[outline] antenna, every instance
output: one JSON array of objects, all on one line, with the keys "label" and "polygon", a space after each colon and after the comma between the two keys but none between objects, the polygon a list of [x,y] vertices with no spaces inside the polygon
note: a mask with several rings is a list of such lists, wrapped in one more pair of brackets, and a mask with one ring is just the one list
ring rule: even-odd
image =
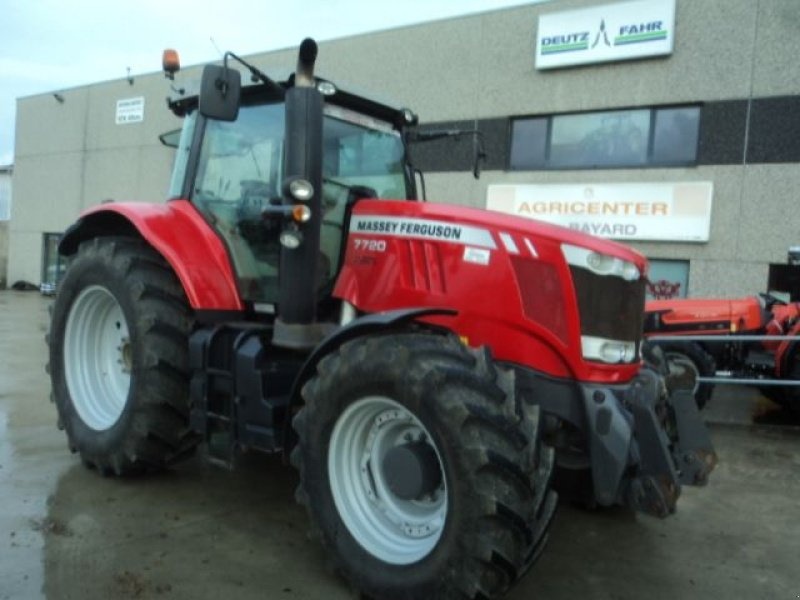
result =
[{"label": "antenna", "polygon": [[210,35],[209,39],[211,43],[219,55],[224,57],[224,54],[218,46],[215,41],[212,35],[211,37]]}]

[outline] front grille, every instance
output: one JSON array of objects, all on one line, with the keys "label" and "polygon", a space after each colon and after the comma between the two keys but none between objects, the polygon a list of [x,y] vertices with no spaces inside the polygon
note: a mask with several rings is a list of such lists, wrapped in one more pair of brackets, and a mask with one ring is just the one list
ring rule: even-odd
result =
[{"label": "front grille", "polygon": [[645,281],[643,277],[635,281],[627,281],[617,276],[599,275],[580,267],[570,266],[571,273],[579,308],[582,336],[587,336],[636,343],[636,356],[642,338],[645,300]]},{"label": "front grille", "polygon": [[559,274],[554,265],[541,261],[535,261],[513,256],[511,260],[520,294],[525,315],[531,320],[538,323],[553,333],[566,344],[568,340],[568,329],[561,284]]}]

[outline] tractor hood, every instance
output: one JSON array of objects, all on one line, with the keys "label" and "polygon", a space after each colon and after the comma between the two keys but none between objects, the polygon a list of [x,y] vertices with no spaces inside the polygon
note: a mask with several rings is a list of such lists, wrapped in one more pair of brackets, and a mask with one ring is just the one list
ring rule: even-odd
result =
[{"label": "tractor hood", "polygon": [[768,319],[763,304],[758,297],[753,296],[736,299],[678,299],[649,301],[646,305],[646,332],[651,333],[680,333],[711,334],[747,332],[757,330],[765,325]]},{"label": "tractor hood", "polygon": [[412,307],[446,307],[458,313],[447,325],[475,345],[489,345],[497,358],[518,364],[534,364],[541,371],[556,377],[574,377],[584,381],[629,381],[638,370],[647,261],[642,255],[622,245],[557,226],[485,210],[419,202],[362,199],[355,206],[349,223],[345,258],[333,293],[366,314]]}]

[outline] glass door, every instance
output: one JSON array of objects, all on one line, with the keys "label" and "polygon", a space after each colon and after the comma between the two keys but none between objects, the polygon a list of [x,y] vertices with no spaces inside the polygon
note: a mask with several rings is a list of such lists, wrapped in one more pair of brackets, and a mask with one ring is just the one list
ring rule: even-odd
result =
[{"label": "glass door", "polygon": [[43,233],[43,239],[42,270],[40,291],[44,294],[50,295],[56,292],[57,286],[66,269],[66,259],[58,253],[58,246],[63,234],[59,233]]}]

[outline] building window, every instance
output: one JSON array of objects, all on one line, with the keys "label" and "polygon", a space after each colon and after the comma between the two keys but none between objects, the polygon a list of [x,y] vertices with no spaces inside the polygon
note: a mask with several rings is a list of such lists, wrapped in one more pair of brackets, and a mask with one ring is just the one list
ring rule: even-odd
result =
[{"label": "building window", "polygon": [[549,122],[548,118],[534,118],[532,119],[521,119],[513,121],[511,143],[511,170],[521,170],[535,168],[534,165],[544,165],[546,161],[547,134]]},{"label": "building window", "polygon": [[682,166],[696,164],[697,153],[700,107],[688,107],[652,108],[568,114],[516,119],[512,121],[510,164],[511,170],[619,168],[658,166]]},{"label": "building window", "polygon": [[666,165],[671,164],[690,164],[696,162],[699,126],[699,108],[695,107],[681,108],[660,109],[655,112],[655,119],[652,160],[654,164]]},{"label": "building window", "polygon": [[678,298],[686,298],[688,291],[689,261],[685,260],[673,260],[649,259],[650,269],[646,289],[647,299],[657,299],[655,300]]}]

